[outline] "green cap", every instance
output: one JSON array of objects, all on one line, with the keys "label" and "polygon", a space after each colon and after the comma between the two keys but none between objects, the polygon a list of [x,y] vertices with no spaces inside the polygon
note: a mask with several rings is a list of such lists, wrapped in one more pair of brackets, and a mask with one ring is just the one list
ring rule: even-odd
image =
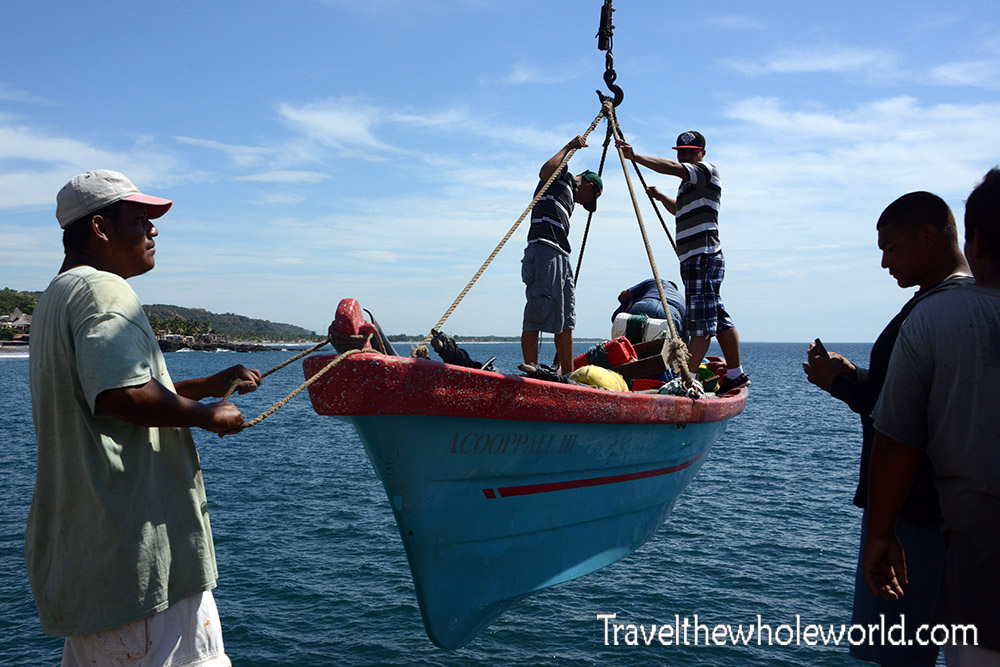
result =
[{"label": "green cap", "polygon": [[582,180],[592,183],[594,187],[595,196],[600,196],[603,190],[603,182],[599,174],[589,170],[586,170],[580,174]]}]

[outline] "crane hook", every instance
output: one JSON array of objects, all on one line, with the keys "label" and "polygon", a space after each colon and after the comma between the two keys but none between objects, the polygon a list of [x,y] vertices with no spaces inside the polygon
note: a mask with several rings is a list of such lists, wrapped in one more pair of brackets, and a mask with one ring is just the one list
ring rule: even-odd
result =
[{"label": "crane hook", "polygon": [[597,34],[599,50],[606,51],[606,70],[603,77],[608,88],[613,94],[613,98],[607,98],[599,90],[597,92],[602,101],[606,99],[611,99],[614,107],[620,105],[624,96],[622,89],[614,83],[617,77],[615,70],[612,51],[613,41],[613,33],[612,14],[615,10],[612,6],[612,0],[605,0],[601,10],[601,16],[599,30]]}]

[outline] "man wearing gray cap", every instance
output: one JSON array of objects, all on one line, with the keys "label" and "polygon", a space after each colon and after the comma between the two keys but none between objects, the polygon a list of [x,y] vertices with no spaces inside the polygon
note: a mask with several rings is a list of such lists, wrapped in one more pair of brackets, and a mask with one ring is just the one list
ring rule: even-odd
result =
[{"label": "man wearing gray cap", "polygon": [[32,324],[30,386],[38,447],[36,482],[27,524],[25,551],[28,575],[44,633],[66,637],[62,665],[115,664],[127,658],[143,665],[227,665],[218,613],[211,592],[218,575],[199,458],[188,427],[198,427],[223,435],[240,431],[244,418],[230,402],[200,403],[203,398],[223,395],[236,379],[240,394],[258,388],[260,373],[238,365],[208,377],[173,383],[140,302],[126,280],[153,269],[157,229],[150,220],[164,216],[173,202],[141,193],[123,174],[102,169],[77,175],[58,193],[56,215],[63,232],[65,261],[36,306]]}]

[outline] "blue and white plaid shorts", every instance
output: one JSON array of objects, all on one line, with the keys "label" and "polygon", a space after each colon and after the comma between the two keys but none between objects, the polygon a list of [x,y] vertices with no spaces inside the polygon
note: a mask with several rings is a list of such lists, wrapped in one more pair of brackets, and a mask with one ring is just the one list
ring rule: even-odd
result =
[{"label": "blue and white plaid shorts", "polygon": [[725,272],[725,261],[721,251],[712,255],[697,255],[681,262],[680,271],[685,290],[686,302],[686,314],[685,323],[687,336],[714,337],[719,333],[736,327],[725,309],[720,293],[721,286]]}]

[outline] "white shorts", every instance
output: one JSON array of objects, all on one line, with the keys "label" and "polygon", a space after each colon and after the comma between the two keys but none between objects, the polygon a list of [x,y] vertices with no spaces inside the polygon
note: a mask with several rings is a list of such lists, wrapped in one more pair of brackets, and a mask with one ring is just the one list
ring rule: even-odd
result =
[{"label": "white shorts", "polygon": [[105,666],[113,667],[230,667],[231,663],[224,651],[220,619],[211,590],[187,598],[148,618],[111,630],[80,636],[66,637],[61,667]]}]

